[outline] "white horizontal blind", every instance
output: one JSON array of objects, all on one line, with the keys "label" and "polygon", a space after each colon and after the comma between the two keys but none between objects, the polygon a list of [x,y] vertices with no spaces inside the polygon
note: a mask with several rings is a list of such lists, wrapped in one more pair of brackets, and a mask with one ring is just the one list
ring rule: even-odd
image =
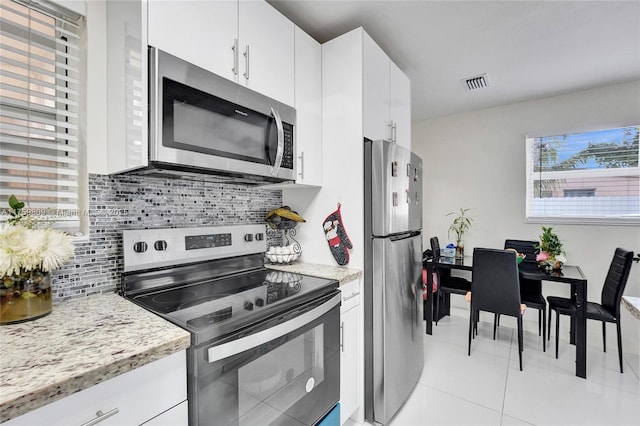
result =
[{"label": "white horizontal blind", "polygon": [[640,159],[639,138],[640,126],[629,127],[545,137],[526,138],[526,162],[527,222],[546,223],[552,222],[622,224],[640,224]]},{"label": "white horizontal blind", "polygon": [[38,219],[54,221],[56,226],[75,234],[79,229],[79,107],[80,29],[78,25],[37,9],[37,5],[7,0],[0,1],[0,171],[1,175],[0,192],[0,203],[4,209],[7,205],[9,196],[14,193]]}]

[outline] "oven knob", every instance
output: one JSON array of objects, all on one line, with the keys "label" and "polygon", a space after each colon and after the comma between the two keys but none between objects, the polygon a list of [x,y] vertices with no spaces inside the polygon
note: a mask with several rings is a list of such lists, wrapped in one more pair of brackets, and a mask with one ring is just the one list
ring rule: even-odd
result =
[{"label": "oven knob", "polygon": [[156,251],[165,251],[167,248],[167,242],[164,240],[158,240],[154,242],[154,247]]},{"label": "oven knob", "polygon": [[134,243],[133,248],[134,252],[138,253],[142,253],[146,251],[148,247],[147,243],[142,241],[141,241]]},{"label": "oven knob", "polygon": [[251,234],[245,234],[244,236],[244,240],[247,242],[252,242],[253,240],[253,235]]},{"label": "oven knob", "polygon": [[246,301],[244,305],[244,309],[248,311],[252,311],[254,308],[254,304],[248,301]]},{"label": "oven knob", "polygon": [[264,240],[264,234],[262,233],[258,233],[255,235],[255,239],[258,241],[260,241]]},{"label": "oven knob", "polygon": [[257,298],[255,301],[255,305],[259,307],[265,306],[264,305],[264,299],[261,298]]}]

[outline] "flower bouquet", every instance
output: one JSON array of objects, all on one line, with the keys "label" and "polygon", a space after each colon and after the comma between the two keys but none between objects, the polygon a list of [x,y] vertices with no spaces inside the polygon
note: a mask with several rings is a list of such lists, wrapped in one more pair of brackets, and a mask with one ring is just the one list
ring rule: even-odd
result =
[{"label": "flower bouquet", "polygon": [[71,235],[41,225],[28,214],[23,212],[24,203],[19,201],[12,195],[9,199],[10,206],[8,224],[0,230],[0,324],[8,324],[32,320],[51,313],[51,281],[50,272],[60,267],[73,256],[74,247]]},{"label": "flower bouquet", "polygon": [[542,226],[543,233],[540,237],[540,242],[536,248],[540,250],[536,257],[536,260],[540,266],[548,270],[553,269],[557,270],[561,269],[563,264],[566,263],[566,258],[562,249],[563,245],[558,236],[553,232],[553,228]]}]

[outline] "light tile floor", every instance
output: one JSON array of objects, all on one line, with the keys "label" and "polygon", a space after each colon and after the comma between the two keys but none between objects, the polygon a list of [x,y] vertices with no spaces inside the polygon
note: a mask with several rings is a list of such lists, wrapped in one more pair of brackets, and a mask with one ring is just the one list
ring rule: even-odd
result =
[{"label": "light tile floor", "polygon": [[625,353],[624,374],[619,373],[617,352],[615,346],[602,353],[601,340],[589,344],[587,356],[587,380],[575,377],[575,348],[561,337],[559,359],[555,359],[554,334],[549,342],[546,353],[542,351],[542,338],[537,335],[537,323],[525,321],[523,364],[523,371],[519,371],[517,337],[515,319],[502,316],[496,341],[492,340],[492,320],[488,315],[482,317],[478,336],[472,341],[471,356],[467,356],[468,311],[452,308],[452,316],[443,318],[433,330],[433,335],[424,335],[425,366],[416,388],[406,403],[392,420],[388,426],[439,425],[605,425],[640,426],[640,354]]}]

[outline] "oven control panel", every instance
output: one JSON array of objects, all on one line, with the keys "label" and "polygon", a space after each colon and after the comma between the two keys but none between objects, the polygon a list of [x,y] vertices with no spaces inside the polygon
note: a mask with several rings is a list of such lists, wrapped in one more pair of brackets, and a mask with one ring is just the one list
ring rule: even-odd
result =
[{"label": "oven control panel", "polygon": [[189,228],[171,228],[136,230],[126,230],[122,232],[123,237],[124,271],[126,272],[165,266],[174,266],[187,263],[258,253],[262,253],[266,251],[265,225],[227,225],[220,226]]}]

